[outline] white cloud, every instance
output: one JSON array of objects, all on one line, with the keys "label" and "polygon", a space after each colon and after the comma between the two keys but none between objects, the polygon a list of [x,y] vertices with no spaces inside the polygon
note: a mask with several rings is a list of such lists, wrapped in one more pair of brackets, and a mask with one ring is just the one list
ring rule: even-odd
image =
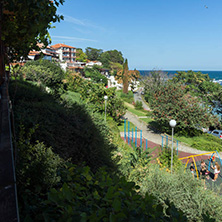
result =
[{"label": "white cloud", "polygon": [[86,19],[82,20],[72,17],[73,16],[64,15],[64,21],[72,23],[76,25],[82,26],[90,28],[98,29],[103,31],[105,30],[104,28],[94,24],[87,20]]},{"label": "white cloud", "polygon": [[87,26],[87,25],[86,21],[77,19],[73,17],[66,15],[64,15],[64,21],[73,23],[74,24],[78,25]]},{"label": "white cloud", "polygon": [[96,40],[81,38],[74,37],[68,36],[52,36],[52,38],[62,41],[70,41],[68,42],[72,41],[81,42],[85,41],[92,42],[98,42]]}]

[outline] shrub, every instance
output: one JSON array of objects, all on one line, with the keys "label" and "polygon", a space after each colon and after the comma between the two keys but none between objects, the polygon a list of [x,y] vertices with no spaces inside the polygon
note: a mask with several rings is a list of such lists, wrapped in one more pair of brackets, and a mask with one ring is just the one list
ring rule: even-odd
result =
[{"label": "shrub", "polygon": [[[158,157],[160,161],[161,165],[161,167],[169,169],[171,169],[171,148],[164,147],[162,151],[159,153]],[[178,159],[178,155],[176,153],[175,148],[173,151],[173,169],[174,171],[178,171],[181,167],[182,166],[182,162]]]},{"label": "shrub", "polygon": [[136,101],[135,106],[136,109],[139,110],[143,110],[143,106],[142,101]]},{"label": "shrub", "polygon": [[94,170],[101,166],[113,166],[111,159],[111,151],[115,148],[110,142],[110,135],[103,118],[99,115],[90,113],[87,109],[86,106],[75,103],[70,107],[66,107],[62,104],[60,104],[54,100],[52,96],[43,92],[39,91],[39,88],[26,82],[19,81],[17,82],[11,82],[10,87],[11,96],[13,103],[17,136],[19,131],[18,125],[23,124],[26,129],[32,128],[37,125],[39,126],[33,135],[31,143],[33,143],[37,140],[44,143],[47,147],[53,147],[53,151],[61,156],[62,158],[67,159],[72,158],[72,162],[76,164],[81,164],[84,162]]},{"label": "shrub", "polygon": [[182,211],[189,221],[220,221],[222,216],[222,198],[209,190],[205,191],[203,186],[199,180],[193,179],[191,175],[184,172],[183,168],[177,173],[172,174],[172,175],[164,171],[154,167],[144,178],[143,183],[141,186],[141,193],[145,194],[147,192],[154,196],[162,203],[168,205],[168,202],[176,206],[178,210]]},{"label": "shrub", "polygon": [[48,87],[56,94],[58,93],[63,84],[62,81],[64,78],[64,72],[61,68],[59,64],[54,63],[47,60],[36,60],[38,61],[33,61],[26,63],[24,67],[22,69],[23,74],[27,80],[33,81]]},{"label": "shrub", "polygon": [[17,156],[16,170],[17,172],[17,179],[19,190],[23,190],[28,189],[33,192],[38,193],[43,192],[47,190],[55,185],[60,181],[60,177],[57,174],[58,170],[62,165],[62,159],[57,155],[53,153],[51,148],[47,148],[44,144],[38,141],[34,144],[31,144],[30,141],[31,137],[35,130],[36,129],[32,129],[25,133],[24,126],[20,126],[19,141],[18,139],[17,148],[18,149]]},{"label": "shrub", "polygon": [[127,94],[122,92],[122,89],[121,91],[117,91],[117,95],[123,100],[126,102],[130,103],[131,105],[133,103],[134,99],[134,95],[132,91],[129,91]]},{"label": "shrub", "polygon": [[63,179],[64,183],[60,189],[53,189],[49,192],[47,201],[43,202],[42,207],[42,212],[35,217],[42,221],[121,221],[171,221],[171,217],[175,221],[186,221],[186,218],[176,208],[173,204],[169,204],[169,207],[165,213],[164,206],[157,202],[153,196],[147,194],[143,197],[134,190],[137,188],[133,182],[127,182],[124,178],[120,178],[115,175],[109,175],[105,169],[100,169],[95,175],[90,171],[89,167],[77,168],[74,166],[69,166],[66,171],[63,172]]}]

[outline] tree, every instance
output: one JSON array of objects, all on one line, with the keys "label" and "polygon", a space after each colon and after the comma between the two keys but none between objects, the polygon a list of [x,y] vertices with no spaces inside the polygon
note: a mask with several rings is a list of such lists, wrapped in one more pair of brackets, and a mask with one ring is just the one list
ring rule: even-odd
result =
[{"label": "tree", "polygon": [[76,56],[76,60],[80,62],[86,62],[87,60],[87,55],[85,54],[81,48],[77,48],[76,50],[77,50]]},{"label": "tree", "polygon": [[110,56],[108,52],[104,52],[100,55],[99,60],[103,65],[104,68],[106,68],[110,69],[111,68],[110,65]]},{"label": "tree", "polygon": [[154,95],[159,89],[159,87],[165,84],[167,79],[168,79],[167,73],[164,72],[160,70],[154,70],[149,73],[149,75],[145,76],[142,78],[142,82],[144,86],[145,94],[145,100],[150,103],[152,103],[152,98],[153,100]]},{"label": "tree", "polygon": [[15,59],[18,60],[28,55],[29,51],[34,49],[38,50],[37,42],[42,43],[47,46],[50,42],[48,31],[52,27],[50,23],[59,22],[63,17],[56,14],[58,6],[63,4],[65,0],[53,0],[49,1],[43,0],[22,0],[18,1],[14,0],[4,0],[0,2],[0,21],[1,25],[0,36],[0,51],[1,49],[0,68],[1,81],[2,83],[4,72],[4,61],[8,64]]},{"label": "tree", "polygon": [[48,87],[51,89],[54,94],[57,94],[63,83],[62,81],[64,78],[64,72],[61,68],[59,64],[51,62],[47,60],[36,60],[38,61],[33,61],[26,63],[24,67],[21,70],[21,71],[27,80],[30,80],[38,83]]},{"label": "tree", "polygon": [[138,80],[138,79],[140,75],[139,70],[138,72],[135,68],[135,70],[129,70],[128,67],[128,62],[126,58],[125,61],[123,65],[123,69],[118,71],[116,77],[119,83],[123,83],[123,93],[128,93],[128,87],[130,83],[134,88],[133,83],[134,81]]},{"label": "tree", "polygon": [[209,113],[208,108],[204,106],[203,102],[197,97],[193,97],[190,93],[186,93],[185,86],[169,82],[165,85],[161,85],[158,90],[154,95],[154,99],[151,108],[153,109],[153,113],[155,118],[161,125],[163,130],[170,130],[169,124],[169,120],[174,119],[177,121],[177,131],[185,132],[189,135],[193,136],[198,126],[199,127],[204,127],[215,126],[220,125],[218,118]]},{"label": "tree", "polygon": [[108,59],[109,63],[118,63],[122,65],[124,61],[124,59],[121,52],[116,50],[108,50],[110,51],[103,52],[100,57],[99,60],[102,62],[103,59],[106,58]]},{"label": "tree", "polygon": [[106,77],[100,73],[100,71],[101,67],[96,65],[95,65],[91,68],[85,67],[84,69],[85,77],[90,78],[97,83],[104,83],[102,84],[107,85],[108,81]]},{"label": "tree", "polygon": [[86,56],[87,54],[88,59],[94,61],[98,60],[103,51],[102,49],[98,49],[89,47],[87,47],[85,51]]},{"label": "tree", "polygon": [[126,59],[123,65],[123,75],[122,73],[123,77],[123,93],[126,93],[127,95],[128,91],[129,82],[128,75],[128,60]]},{"label": "tree", "polygon": [[214,112],[221,113],[221,95],[222,87],[219,83],[215,83],[210,79],[208,74],[204,74],[200,72],[195,72],[191,70],[187,72],[182,71],[178,72],[177,73],[171,80],[175,83],[179,83],[183,85],[185,85],[185,90],[194,96],[200,97],[205,103],[208,107],[210,109],[214,111]]}]

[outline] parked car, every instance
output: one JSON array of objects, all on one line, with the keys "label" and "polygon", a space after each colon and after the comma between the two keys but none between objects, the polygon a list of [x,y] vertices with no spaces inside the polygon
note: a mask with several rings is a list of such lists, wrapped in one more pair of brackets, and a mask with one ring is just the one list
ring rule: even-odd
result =
[{"label": "parked car", "polygon": [[208,132],[208,133],[217,137],[221,139],[222,139],[222,130],[213,130],[212,132]]}]

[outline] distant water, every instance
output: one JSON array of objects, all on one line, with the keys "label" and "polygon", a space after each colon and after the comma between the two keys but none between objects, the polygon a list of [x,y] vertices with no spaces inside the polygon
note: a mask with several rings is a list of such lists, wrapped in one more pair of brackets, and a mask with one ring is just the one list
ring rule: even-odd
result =
[{"label": "distant water", "polygon": [[[204,74],[208,74],[211,79],[220,80],[222,81],[222,71],[199,71]],[[164,72],[165,72],[169,75],[174,75],[177,71],[181,71],[179,70],[160,70]],[[155,71],[153,70],[139,70],[140,74],[143,76],[148,75],[151,71]],[[198,71],[193,71],[196,72]]]}]

